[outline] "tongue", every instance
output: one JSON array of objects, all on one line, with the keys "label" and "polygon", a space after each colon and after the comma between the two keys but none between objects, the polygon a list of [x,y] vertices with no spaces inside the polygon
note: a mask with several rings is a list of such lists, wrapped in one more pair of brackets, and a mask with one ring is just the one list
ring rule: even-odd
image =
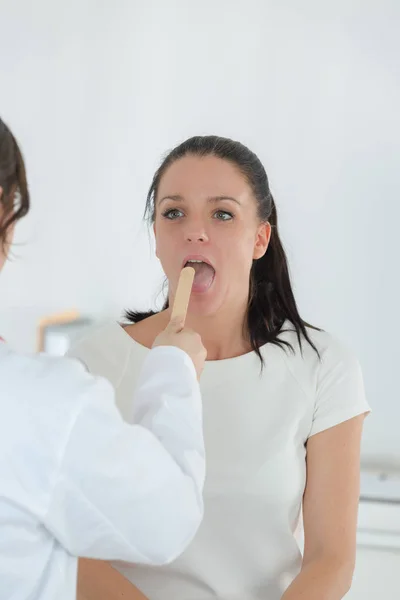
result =
[{"label": "tongue", "polygon": [[198,292],[203,292],[208,290],[212,283],[214,278],[215,272],[211,266],[206,263],[192,263],[189,265],[194,268],[195,272],[195,276],[193,286],[193,291]]}]

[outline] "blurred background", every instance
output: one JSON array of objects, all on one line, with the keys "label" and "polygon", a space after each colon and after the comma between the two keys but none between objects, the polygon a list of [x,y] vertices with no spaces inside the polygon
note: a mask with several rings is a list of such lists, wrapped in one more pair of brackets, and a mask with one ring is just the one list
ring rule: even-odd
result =
[{"label": "blurred background", "polygon": [[33,210],[18,228],[13,262],[6,267],[0,289],[0,333],[20,350],[34,349],[37,320],[48,313],[73,308],[96,319],[119,318],[123,309],[156,306],[163,276],[153,253],[153,241],[142,219],[146,194],[155,169],[166,150],[193,134],[216,134],[241,140],[259,155],[267,169],[278,210],[283,238],[289,257],[300,311],[307,320],[341,337],[360,357],[373,415],[367,420],[363,448],[363,502],[360,509],[359,556],[354,588],[349,598],[372,599],[383,591],[385,600],[400,597],[396,573],[400,568],[400,394],[397,379],[400,292],[397,238],[400,216],[400,4],[398,0],[205,0],[198,2],[179,0],[68,0],[0,0],[0,115],[14,130],[24,150],[31,187]]}]

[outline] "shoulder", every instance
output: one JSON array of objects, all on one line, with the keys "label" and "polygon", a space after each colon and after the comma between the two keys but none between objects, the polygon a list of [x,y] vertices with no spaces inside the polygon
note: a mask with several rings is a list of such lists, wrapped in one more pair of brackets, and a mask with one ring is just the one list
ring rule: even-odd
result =
[{"label": "shoulder", "polygon": [[1,350],[0,357],[0,371],[4,377],[7,372],[10,377],[18,379],[23,377],[26,382],[30,382],[31,378],[35,378],[46,375],[52,376],[54,374],[68,377],[73,372],[80,372],[84,371],[84,366],[75,360],[68,360],[43,354],[39,354],[19,353],[8,347]]},{"label": "shoulder", "polygon": [[308,329],[310,338],[316,347],[319,353],[319,375],[321,376],[325,371],[339,368],[343,371],[360,371],[360,364],[358,358],[353,350],[344,341],[328,332],[324,331],[317,331],[312,329]]},{"label": "shoulder", "polygon": [[301,337],[301,347],[294,328],[291,324],[285,324],[279,338],[289,343],[293,349],[293,353],[290,349],[282,351],[283,359],[294,377],[303,385],[315,392],[321,380],[328,375],[335,376],[339,378],[345,374],[351,374],[359,377],[361,371],[359,362],[357,357],[351,348],[336,336],[326,331],[307,327],[308,336],[314,347],[305,339]]},{"label": "shoulder", "polygon": [[356,356],[349,346],[336,336],[325,330],[308,327],[306,329],[308,336],[314,347],[303,337],[301,337],[301,346],[295,330],[292,324],[289,323],[284,325],[279,338],[290,343],[293,348],[295,355],[299,354],[304,362],[322,363],[328,360],[334,360],[357,361]]},{"label": "shoulder", "polygon": [[85,331],[83,335],[75,340],[70,351],[68,353],[69,356],[74,352],[84,348],[85,351],[102,352],[104,348],[117,346],[119,349],[124,343],[123,329],[119,323],[115,321],[111,321],[99,324]]},{"label": "shoulder", "polygon": [[22,354],[9,350],[1,353],[0,362],[0,377],[2,384],[7,390],[7,400],[14,398],[22,398],[29,402],[36,401],[40,404],[44,403],[48,400],[54,404],[56,398],[60,400],[65,397],[70,401],[85,392],[86,388],[91,386],[92,380],[82,363],[78,360],[56,357],[51,357],[43,354],[37,355]]},{"label": "shoulder", "polygon": [[[110,322],[98,326],[92,329],[74,343],[68,352],[68,356],[78,358],[86,367],[90,373],[106,377],[116,388],[121,380],[128,366],[132,361],[137,362],[147,354],[147,348],[142,345],[138,342],[117,322]],[[131,327],[138,327],[138,324]]]},{"label": "shoulder", "polygon": [[155,339],[163,329],[167,326],[168,322],[167,314],[164,312],[157,313],[137,323],[128,325],[125,328],[126,333],[134,340],[140,344],[148,348],[151,348]]}]

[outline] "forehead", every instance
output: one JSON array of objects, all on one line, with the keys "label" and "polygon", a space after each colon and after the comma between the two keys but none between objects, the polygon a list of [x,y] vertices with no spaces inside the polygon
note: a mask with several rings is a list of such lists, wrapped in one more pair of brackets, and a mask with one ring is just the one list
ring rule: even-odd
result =
[{"label": "forehead", "polygon": [[178,194],[186,198],[203,196],[207,197],[216,196],[232,196],[236,198],[249,196],[251,192],[250,187],[245,177],[235,165],[228,161],[212,156],[203,157],[191,156],[185,156],[172,164],[166,171],[161,179],[158,190],[157,198],[161,198],[167,195],[174,195]]}]

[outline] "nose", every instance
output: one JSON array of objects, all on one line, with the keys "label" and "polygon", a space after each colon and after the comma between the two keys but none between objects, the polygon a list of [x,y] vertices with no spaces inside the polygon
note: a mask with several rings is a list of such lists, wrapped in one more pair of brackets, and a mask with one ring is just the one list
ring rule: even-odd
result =
[{"label": "nose", "polygon": [[193,227],[185,233],[185,237],[187,242],[192,243],[198,243],[196,242],[204,243],[208,242],[208,236],[203,226],[199,226],[194,228]]}]

